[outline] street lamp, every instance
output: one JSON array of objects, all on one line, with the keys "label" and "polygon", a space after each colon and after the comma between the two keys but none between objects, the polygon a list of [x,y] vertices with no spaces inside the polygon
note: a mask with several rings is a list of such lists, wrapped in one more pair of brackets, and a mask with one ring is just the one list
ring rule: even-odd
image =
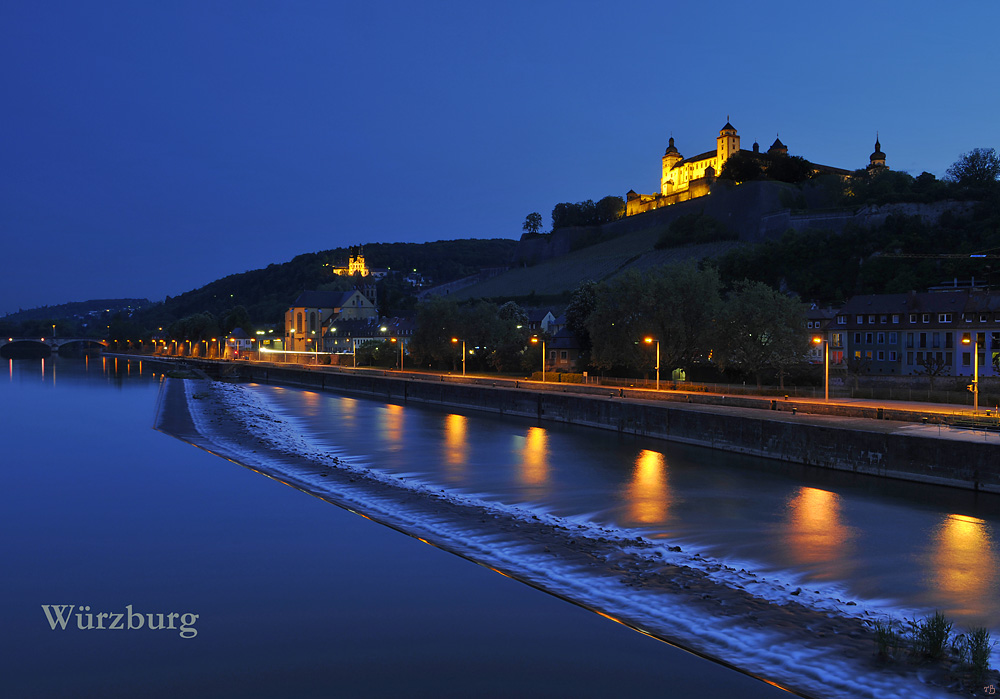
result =
[{"label": "street lamp", "polygon": [[645,343],[650,344],[654,342],[656,343],[656,390],[659,390],[660,357],[660,345],[659,340],[651,337],[647,337],[643,339]]},{"label": "street lamp", "polygon": [[824,355],[824,400],[829,402],[829,345],[827,340],[821,336],[814,336],[811,341],[817,345],[822,343]]},{"label": "street lamp", "polygon": [[546,356],[546,345],[544,339],[540,340],[536,335],[531,338],[531,343],[537,344],[541,341],[542,349],[542,382],[545,383]]},{"label": "street lamp", "polygon": [[451,342],[456,344],[461,341],[462,345],[462,372],[463,378],[466,374],[466,343],[464,339],[460,340],[456,338],[452,338]]},{"label": "street lamp", "polygon": [[965,345],[973,344],[974,351],[973,356],[974,377],[971,389],[974,396],[974,414],[978,414],[978,333],[975,338],[971,338],[969,333],[965,333],[962,338],[962,343]]},{"label": "street lamp", "polygon": [[399,370],[402,371],[403,369],[403,356],[404,348],[402,343],[401,338],[390,338],[390,342],[394,343],[398,342],[399,346],[400,353],[399,366]]}]

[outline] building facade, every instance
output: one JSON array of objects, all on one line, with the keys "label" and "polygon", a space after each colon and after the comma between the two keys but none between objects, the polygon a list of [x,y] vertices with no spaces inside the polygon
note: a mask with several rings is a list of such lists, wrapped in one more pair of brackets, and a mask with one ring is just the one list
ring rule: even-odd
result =
[{"label": "building facade", "polygon": [[977,289],[917,293],[856,296],[841,308],[830,330],[843,336],[845,344],[845,358],[859,374],[883,375],[973,376],[974,371],[974,352],[978,351],[978,372],[980,377],[1000,376],[1000,293]]},{"label": "building facade", "polygon": [[323,339],[331,323],[339,319],[372,319],[378,316],[377,308],[370,298],[356,290],[341,292],[306,291],[301,293],[285,314],[284,345],[285,351],[294,352],[310,352],[321,351]]}]

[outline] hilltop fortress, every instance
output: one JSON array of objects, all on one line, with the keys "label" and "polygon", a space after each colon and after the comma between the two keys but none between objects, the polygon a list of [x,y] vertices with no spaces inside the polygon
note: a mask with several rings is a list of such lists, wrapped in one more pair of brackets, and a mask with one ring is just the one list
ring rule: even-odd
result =
[{"label": "hilltop fortress", "polygon": [[[668,145],[662,159],[661,189],[659,194],[638,194],[632,189],[627,194],[626,215],[630,216],[709,194],[713,183],[728,159],[738,153],[764,160],[788,155],[788,147],[777,138],[765,154],[760,152],[759,144],[755,142],[751,151],[741,149],[739,133],[728,120],[718,134],[716,149],[685,159],[676,148],[673,137],[669,138]],[[876,138],[875,150],[870,157],[869,170],[885,168],[885,156]],[[846,177],[851,171],[831,166],[812,164],[813,173],[828,173]]]}]

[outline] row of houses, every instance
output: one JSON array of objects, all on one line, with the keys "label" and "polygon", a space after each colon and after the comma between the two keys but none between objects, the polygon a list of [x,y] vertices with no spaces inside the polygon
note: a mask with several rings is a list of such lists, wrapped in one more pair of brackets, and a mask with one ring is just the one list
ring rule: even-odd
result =
[{"label": "row of houses", "polygon": [[[856,372],[871,375],[893,375],[972,376],[977,362],[979,376],[996,376],[1000,362],[1000,294],[979,288],[956,288],[928,292],[855,296],[837,311],[812,308],[807,315],[807,332],[820,335],[828,342],[831,364],[846,364]],[[811,350],[811,360],[823,361],[821,346]]]}]

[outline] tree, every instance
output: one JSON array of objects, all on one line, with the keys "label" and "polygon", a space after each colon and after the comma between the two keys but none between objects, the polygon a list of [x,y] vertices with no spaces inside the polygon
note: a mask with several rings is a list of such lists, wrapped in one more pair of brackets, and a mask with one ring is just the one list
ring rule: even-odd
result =
[{"label": "tree", "polygon": [[761,157],[741,151],[734,154],[726,160],[719,175],[719,179],[730,180],[737,184],[744,182],[763,179],[764,171],[761,165]]},{"label": "tree", "polygon": [[934,353],[930,352],[926,352],[919,358],[917,363],[920,373],[928,377],[930,390],[934,389],[934,379],[941,376],[947,376],[950,372],[951,367],[950,362],[946,362],[944,354],[941,352]]},{"label": "tree", "polygon": [[993,148],[976,148],[971,151],[962,155],[956,162],[949,167],[946,173],[946,178],[963,186],[978,187],[995,183],[1000,177],[1000,158]]},{"label": "tree", "polygon": [[763,283],[744,280],[736,284],[723,306],[718,325],[716,361],[723,370],[730,365],[754,375],[759,389],[762,383],[762,373],[767,369],[775,369],[781,377],[788,367],[803,360],[808,341],[803,331],[804,321],[799,304]]},{"label": "tree", "polygon": [[227,335],[232,332],[235,328],[242,328],[245,332],[249,333],[253,332],[249,315],[247,310],[243,305],[238,305],[232,309],[225,315],[220,328],[223,334]]},{"label": "tree", "polygon": [[526,232],[530,235],[537,235],[542,225],[542,216],[537,212],[531,212],[526,218],[522,228]]},{"label": "tree", "polygon": [[688,368],[695,362],[707,356],[710,350],[714,319],[720,303],[718,274],[713,269],[700,270],[692,263],[684,265],[666,266],[640,273],[633,271],[595,288],[595,306],[586,323],[592,342],[592,363],[599,368],[625,367],[650,371],[655,365],[655,356],[643,341],[646,336],[659,341],[661,373],[678,368]]},{"label": "tree", "polygon": [[770,179],[790,183],[798,183],[807,180],[811,175],[813,168],[812,164],[800,156],[776,155],[770,159],[766,169],[767,177]]},{"label": "tree", "polygon": [[590,316],[596,306],[596,295],[597,283],[591,280],[585,280],[572,292],[569,304],[565,310],[566,328],[572,332],[579,343],[581,348],[581,353],[585,353],[589,356],[591,348],[591,339],[587,324]]},{"label": "tree", "polygon": [[612,222],[620,219],[625,215],[626,205],[625,200],[618,196],[609,195],[599,200],[595,206],[595,223],[599,225]]}]

